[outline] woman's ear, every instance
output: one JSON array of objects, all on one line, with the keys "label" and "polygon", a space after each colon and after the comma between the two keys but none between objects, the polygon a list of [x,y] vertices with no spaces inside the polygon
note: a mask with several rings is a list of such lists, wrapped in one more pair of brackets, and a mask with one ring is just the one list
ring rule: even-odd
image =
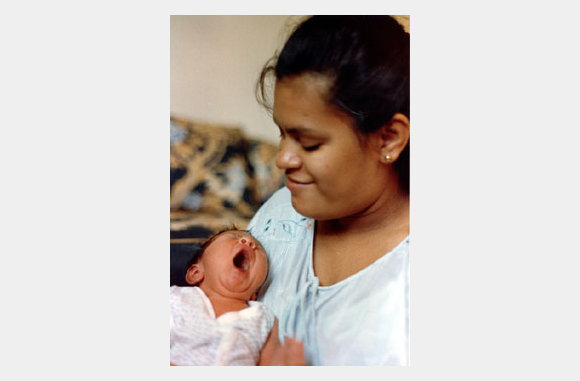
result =
[{"label": "woman's ear", "polygon": [[186,273],[185,279],[188,284],[193,285],[197,284],[203,280],[204,278],[204,272],[202,266],[199,264],[192,264],[188,269]]},{"label": "woman's ear", "polygon": [[391,163],[397,160],[399,156],[408,143],[410,138],[410,121],[408,117],[401,113],[396,113],[387,124],[381,127],[380,132],[382,160],[387,163]]}]

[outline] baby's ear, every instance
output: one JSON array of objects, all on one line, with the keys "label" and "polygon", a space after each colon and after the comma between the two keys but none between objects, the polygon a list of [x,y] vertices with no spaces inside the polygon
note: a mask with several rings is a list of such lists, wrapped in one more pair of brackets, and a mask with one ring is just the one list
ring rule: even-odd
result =
[{"label": "baby's ear", "polygon": [[204,272],[202,267],[198,264],[192,264],[188,269],[186,273],[185,279],[188,284],[193,285],[197,284],[203,280],[204,278]]}]

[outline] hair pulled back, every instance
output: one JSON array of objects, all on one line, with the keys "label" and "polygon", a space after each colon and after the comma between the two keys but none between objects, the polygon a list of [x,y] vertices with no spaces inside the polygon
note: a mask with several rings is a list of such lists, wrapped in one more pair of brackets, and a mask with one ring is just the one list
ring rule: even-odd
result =
[{"label": "hair pulled back", "polygon": [[[268,62],[262,71],[258,84],[258,101],[271,111],[271,106],[265,100],[265,82],[268,75],[274,73],[276,80],[309,72],[323,74],[332,81],[326,100],[353,117],[355,129],[363,136],[375,131],[389,122],[395,113],[401,113],[410,118],[409,111],[409,35],[395,19],[389,16],[339,16],[313,16],[300,23],[288,39],[279,55]],[[409,143],[394,164],[402,186],[408,193],[409,187]]]}]

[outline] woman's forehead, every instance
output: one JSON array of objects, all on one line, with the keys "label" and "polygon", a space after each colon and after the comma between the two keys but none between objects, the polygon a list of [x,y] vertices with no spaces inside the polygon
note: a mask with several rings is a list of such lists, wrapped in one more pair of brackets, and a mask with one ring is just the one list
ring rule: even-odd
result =
[{"label": "woman's forehead", "polygon": [[321,85],[319,81],[309,81],[307,77],[293,77],[285,80],[276,85],[273,112],[273,120],[280,128],[286,131],[290,130],[303,133],[313,133],[319,131],[320,120],[338,118],[342,116],[340,111],[327,101],[327,90],[325,85]]},{"label": "woman's forehead", "polygon": [[329,90],[332,84],[332,80],[327,76],[315,73],[305,73],[299,75],[283,78],[277,81],[275,85],[274,96],[274,112],[276,109],[277,100],[280,104],[280,96],[284,95],[291,98],[296,98],[296,100],[304,100],[307,96],[311,102],[314,99],[323,103],[327,103]]}]

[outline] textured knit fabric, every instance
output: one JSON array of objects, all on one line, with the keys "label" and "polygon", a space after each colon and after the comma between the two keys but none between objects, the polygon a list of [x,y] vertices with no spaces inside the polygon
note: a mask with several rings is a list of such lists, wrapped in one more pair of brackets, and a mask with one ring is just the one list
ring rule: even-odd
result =
[{"label": "textured knit fabric", "polygon": [[182,287],[172,286],[170,290],[170,362],[176,365],[256,365],[259,359],[260,352],[274,323],[275,317],[262,303],[250,301],[248,308],[238,311],[225,313],[216,318],[215,313],[210,301],[203,291],[197,287]]},{"label": "textured knit fabric", "polygon": [[262,207],[250,223],[248,230],[261,242],[269,256],[269,273],[265,283],[262,287],[258,299],[266,304],[278,318],[280,341],[285,335],[304,341],[307,362],[312,365],[407,365],[409,348],[409,237],[392,250],[364,269],[337,283],[329,286],[320,286],[312,265],[312,252],[315,221],[300,215],[292,207],[289,189],[283,188],[276,193]]}]

